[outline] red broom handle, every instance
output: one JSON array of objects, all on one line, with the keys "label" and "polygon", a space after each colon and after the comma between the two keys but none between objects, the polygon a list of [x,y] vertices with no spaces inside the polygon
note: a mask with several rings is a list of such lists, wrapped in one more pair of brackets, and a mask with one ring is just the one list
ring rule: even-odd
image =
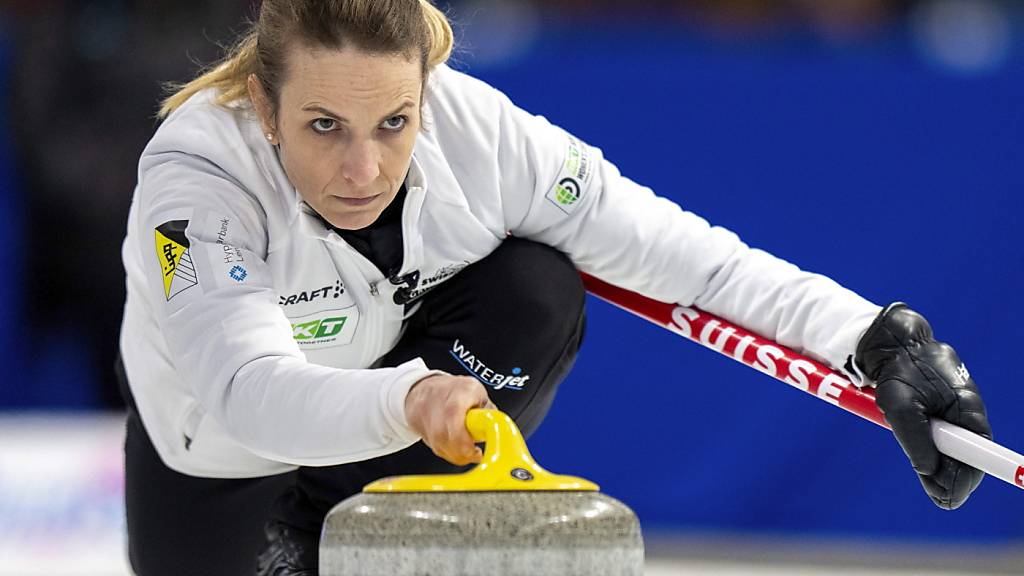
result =
[{"label": "red broom handle", "polygon": [[[605,301],[755,369],[881,426],[890,428],[875,402],[874,389],[858,388],[843,375],[819,362],[751,332],[714,315],[695,308],[660,302],[610,284],[585,273],[581,273],[587,291]],[[932,431],[938,450],[949,456],[1024,489],[1024,457],[979,435],[944,421],[932,418]]]}]

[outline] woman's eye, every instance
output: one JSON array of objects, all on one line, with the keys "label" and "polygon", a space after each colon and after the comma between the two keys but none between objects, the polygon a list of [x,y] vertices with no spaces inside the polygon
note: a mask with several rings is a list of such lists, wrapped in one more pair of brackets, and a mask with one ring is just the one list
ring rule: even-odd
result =
[{"label": "woman's eye", "polygon": [[393,131],[397,132],[404,128],[406,124],[407,120],[407,116],[394,116],[384,121],[381,126],[386,130]]},{"label": "woman's eye", "polygon": [[330,118],[319,118],[314,120],[312,124],[313,129],[320,134],[324,134],[333,130],[336,126],[336,121]]}]

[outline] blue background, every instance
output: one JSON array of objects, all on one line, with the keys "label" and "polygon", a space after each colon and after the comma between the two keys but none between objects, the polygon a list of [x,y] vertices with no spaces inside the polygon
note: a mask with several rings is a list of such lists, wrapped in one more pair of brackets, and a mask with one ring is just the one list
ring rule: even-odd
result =
[{"label": "blue background", "polygon": [[[929,318],[938,336],[956,346],[985,395],[997,438],[1009,447],[1024,448],[1024,373],[1020,361],[1024,247],[1020,240],[1021,104],[1024,100],[1019,46],[1001,71],[964,75],[928,65],[899,27],[872,44],[835,46],[798,35],[731,45],[649,27],[545,30],[535,49],[511,66],[468,70],[505,91],[518,104],[557,123],[603,151],[627,175],[758,246],[809,270],[825,274],[879,304],[903,299]],[[635,509],[646,527],[707,531],[758,531],[901,539],[930,539],[1019,544],[1024,536],[1024,499],[1016,488],[989,477],[963,509],[953,513],[934,508],[889,432],[591,298],[588,334],[576,367],[530,447],[543,466],[592,479]]]},{"label": "blue background", "polygon": [[[0,227],[0,268],[7,278],[0,282],[0,362],[6,372],[16,377],[3,379],[0,388],[0,406],[18,402],[26,385],[25,378],[27,369],[25,339],[23,338],[21,304],[24,297],[21,281],[24,275],[24,241],[23,210],[13,158],[13,144],[10,134],[7,115],[0,115],[0,213],[3,217]],[[11,77],[12,46],[4,22],[0,19],[0,94],[8,94]]]}]

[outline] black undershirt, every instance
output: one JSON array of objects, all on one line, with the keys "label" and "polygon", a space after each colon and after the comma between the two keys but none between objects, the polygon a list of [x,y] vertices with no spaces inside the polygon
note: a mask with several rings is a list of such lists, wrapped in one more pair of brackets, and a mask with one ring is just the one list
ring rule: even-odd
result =
[{"label": "black undershirt", "polygon": [[371,262],[387,277],[392,277],[400,271],[403,260],[402,212],[407,193],[404,183],[393,200],[377,219],[367,227],[357,230],[344,230],[328,225],[334,230],[351,246]]}]

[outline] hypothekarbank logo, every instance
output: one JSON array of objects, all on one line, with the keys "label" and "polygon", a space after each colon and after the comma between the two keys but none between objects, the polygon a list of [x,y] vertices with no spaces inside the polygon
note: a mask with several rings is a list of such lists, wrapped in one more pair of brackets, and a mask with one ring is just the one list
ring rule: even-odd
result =
[{"label": "hypothekarbank logo", "polygon": [[518,391],[523,389],[530,376],[522,374],[522,369],[518,367],[512,368],[510,376],[496,372],[479,359],[456,338],[450,353],[469,373],[484,384],[497,390],[506,389]]}]

